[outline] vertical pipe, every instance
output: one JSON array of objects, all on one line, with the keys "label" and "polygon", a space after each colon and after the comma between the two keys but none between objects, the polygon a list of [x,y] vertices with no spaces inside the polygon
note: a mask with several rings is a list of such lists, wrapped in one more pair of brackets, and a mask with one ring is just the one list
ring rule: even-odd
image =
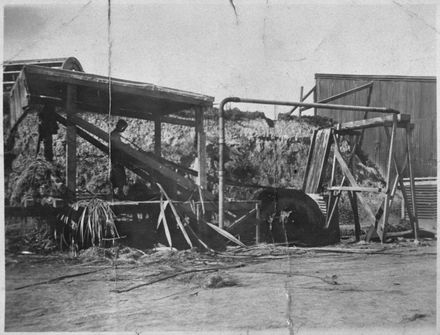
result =
[{"label": "vertical pipe", "polygon": [[240,98],[234,97],[230,97],[222,100],[219,106],[219,170],[218,174],[219,178],[219,227],[223,229],[224,223],[224,148],[225,140],[224,117],[224,106],[229,102],[241,102]]},{"label": "vertical pipe", "polygon": [[218,171],[219,177],[219,227],[223,229],[224,223],[224,155],[224,140],[225,136],[224,123],[224,112],[223,107],[224,109],[225,100],[223,100],[219,107],[219,173]]}]

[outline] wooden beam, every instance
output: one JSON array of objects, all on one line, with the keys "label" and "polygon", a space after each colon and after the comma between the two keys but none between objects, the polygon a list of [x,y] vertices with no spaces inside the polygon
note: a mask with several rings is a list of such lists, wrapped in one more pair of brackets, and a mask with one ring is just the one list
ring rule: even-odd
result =
[{"label": "wooden beam", "polygon": [[[316,89],[316,86],[315,86],[305,95],[301,94],[303,93],[303,86],[301,86],[301,90],[300,99],[301,102],[306,100]],[[287,114],[291,115],[299,106],[296,106]]]},{"label": "wooden beam", "polygon": [[[195,120],[174,117],[161,114],[168,114],[173,113],[157,107],[151,108],[152,104],[147,111],[144,106],[142,110],[135,110],[124,108],[119,108],[113,104],[112,111],[112,115],[153,121],[159,120],[164,123],[174,124],[191,127],[195,126]],[[78,113],[90,113],[103,114],[107,115],[108,106],[105,106],[109,102],[99,103],[90,103],[83,100],[75,100],[75,105],[76,103]],[[62,98],[52,96],[33,94],[28,95],[29,102],[33,104],[42,103],[49,101],[58,105],[62,106],[64,103]]]},{"label": "wooden beam", "polygon": [[207,176],[206,163],[207,165],[206,156],[206,135],[204,131],[204,110],[198,107],[195,112],[196,114],[196,127],[197,151],[198,164],[197,168],[198,172],[197,184],[203,189],[207,189]]},{"label": "wooden beam", "polygon": [[161,154],[161,121],[159,120],[155,120],[154,123],[154,151],[155,155],[159,156],[160,158]]},{"label": "wooden beam", "polygon": [[66,145],[66,184],[68,191],[68,196],[70,199],[74,199],[76,195],[76,185],[77,163],[76,151],[77,149],[77,142],[76,129],[74,124],[72,120],[76,111],[76,107],[73,100],[76,100],[76,87],[68,84],[65,105],[65,109],[67,116]]},{"label": "wooden beam", "polygon": [[256,244],[259,244],[261,240],[261,214],[260,209],[261,203],[257,203],[255,206],[256,214]]},{"label": "wooden beam", "polygon": [[352,209],[353,213],[355,230],[355,237],[356,241],[360,241],[360,224],[358,211],[357,198],[357,194],[354,192],[348,192],[348,194]]},{"label": "wooden beam", "polygon": [[415,195],[415,186],[413,170],[412,166],[411,143],[411,137],[410,139],[411,130],[409,126],[407,126],[406,131],[406,149],[408,166],[409,170],[410,184],[411,195],[413,210],[413,228],[415,240],[419,239],[418,238],[418,232],[419,226],[418,222],[417,209]]},{"label": "wooden beam", "polygon": [[[364,129],[381,126],[393,126],[393,115],[389,115],[387,116],[379,117],[342,123],[340,129],[338,132],[342,133],[347,130],[355,130]],[[397,117],[398,127],[405,127],[410,121],[410,115],[406,114],[398,114]]]},{"label": "wooden beam", "polygon": [[[335,156],[339,163],[341,167],[342,171],[349,181],[352,186],[356,187],[358,186],[354,177],[350,171],[345,161],[340,153],[338,148],[335,146],[334,152]],[[361,203],[364,207],[368,215],[372,218],[373,222],[376,220],[375,214],[372,211],[370,207],[365,200],[361,194],[358,194],[358,198]]]},{"label": "wooden beam", "polygon": [[380,237],[377,233],[377,228],[382,217],[383,217],[384,213],[385,204],[386,204],[388,200],[388,206],[390,206],[396,190],[397,188],[397,183],[399,179],[399,176],[397,175],[393,184],[389,199],[386,199],[386,198],[382,201],[380,206],[376,213],[375,217],[375,221],[373,225],[369,227],[368,233],[367,231],[366,241],[369,242],[375,233]]},{"label": "wooden beam", "polygon": [[[103,143],[80,128],[75,126],[77,135],[84,139],[96,147],[100,150],[108,156],[109,150],[108,146]],[[158,182],[153,180],[153,177],[142,170],[133,166],[129,161],[123,163],[129,169],[142,178],[146,181],[156,182]],[[56,113],[56,117],[57,121],[67,127],[67,119]]]},{"label": "wooden beam", "polygon": [[[305,87],[301,86],[300,93],[300,102],[303,102],[304,100],[304,88]],[[301,117],[301,108],[299,111],[299,117]]]},{"label": "wooden beam", "polygon": [[326,166],[330,150],[332,140],[333,128],[326,128],[318,130],[314,139],[313,143],[313,147],[310,147],[310,161],[308,158],[308,163],[306,167],[306,176],[304,184],[304,192],[309,193],[317,193],[321,192],[322,183],[325,173],[325,166]]},{"label": "wooden beam", "polygon": [[[192,191],[196,186],[193,182],[179,174],[162,163],[151,154],[145,152],[134,148],[127,144],[120,144],[116,143],[114,148],[118,149],[126,155],[130,162],[134,167],[149,170],[159,174],[166,178],[172,180],[175,184],[188,191]],[[102,130],[96,127],[77,116],[71,116],[72,122],[82,128],[104,141],[108,141],[108,134]]]},{"label": "wooden beam", "polygon": [[[369,82],[369,83],[343,92],[321,100],[317,102],[319,103],[325,103],[333,101],[362,90],[369,88],[373,85],[373,82]],[[300,112],[310,109],[312,107],[305,107],[300,109]]]},{"label": "wooden beam", "polygon": [[305,190],[307,183],[308,176],[309,166],[311,162],[313,150],[315,143],[318,130],[315,129],[313,132],[311,143],[309,147],[307,158],[306,168],[304,177],[303,182],[302,190],[305,192]]},{"label": "wooden beam", "polygon": [[256,213],[256,208],[254,208],[247,213],[236,220],[230,225],[227,227],[226,228],[227,231],[232,232],[242,223],[244,222]]},{"label": "wooden beam", "polygon": [[348,186],[331,186],[333,187],[328,187],[327,190],[332,191],[341,191],[360,192],[374,192],[378,193],[382,192],[382,189],[380,188],[368,187]]},{"label": "wooden beam", "polygon": [[397,116],[393,114],[393,125],[391,134],[391,138],[389,140],[389,149],[387,165],[386,184],[386,195],[384,205],[384,212],[381,223],[377,227],[377,233],[382,243],[383,243],[386,226],[388,222],[389,213],[390,209],[390,201],[392,198],[390,193],[391,191],[391,178],[392,160],[394,156],[395,137],[397,128]]}]

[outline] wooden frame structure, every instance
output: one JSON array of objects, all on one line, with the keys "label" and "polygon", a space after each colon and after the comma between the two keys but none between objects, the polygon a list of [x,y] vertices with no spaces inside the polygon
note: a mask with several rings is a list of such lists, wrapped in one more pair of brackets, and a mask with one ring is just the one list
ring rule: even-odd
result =
[{"label": "wooden frame structure", "polygon": [[[10,108],[20,120],[36,105],[49,103],[58,107],[54,115],[57,121],[66,127],[66,185],[69,192],[69,202],[76,199],[77,155],[77,138],[81,137],[95,146],[106,154],[110,153],[110,145],[114,145],[123,157],[121,163],[145,180],[153,181],[167,198],[167,202],[171,203],[177,222],[183,224],[174,209],[178,208],[187,217],[197,221],[199,229],[204,237],[208,226],[230,239],[235,240],[232,235],[206,221],[207,212],[218,212],[213,195],[207,191],[206,148],[206,135],[204,129],[204,113],[212,108],[214,97],[142,83],[60,69],[48,68],[41,66],[25,65],[19,74],[10,93]],[[110,142],[109,132],[99,128],[81,118],[79,114],[84,112],[154,121],[154,152],[148,152],[123,144]],[[195,146],[197,154],[196,170],[191,170],[161,157],[162,123],[168,123],[195,128]],[[259,201],[228,201],[227,206],[232,223],[243,221],[242,211],[246,211],[245,217],[256,215],[256,240],[259,241]],[[148,206],[160,206],[163,211],[164,201],[110,202],[111,207],[126,209],[133,213],[142,214]],[[185,176],[189,174],[195,177],[195,181]],[[193,118],[188,118],[188,111],[192,111]],[[235,239],[236,244],[242,243]],[[199,239],[200,243],[205,246],[203,242]],[[192,241],[187,240],[190,246]]]},{"label": "wooden frame structure", "polygon": [[[206,137],[203,126],[204,118],[204,112],[212,107],[214,97],[143,83],[124,80],[68,70],[31,65],[25,65],[19,75],[10,93],[10,107],[15,115],[21,115],[25,109],[35,104],[51,103],[63,108],[65,113],[66,137],[66,185],[73,199],[76,188],[76,151],[78,114],[84,112],[148,120],[154,122],[154,152],[156,156],[161,157],[161,123],[168,123],[191,127],[195,129],[195,138],[198,161],[198,169],[197,184],[205,189],[207,183],[206,168]],[[195,119],[181,118],[177,113],[184,110],[194,110]],[[108,133],[98,129],[102,141],[108,138]]]},{"label": "wooden frame structure", "polygon": [[[366,240],[369,241],[376,232],[382,243],[385,238],[385,230],[391,206],[398,185],[399,183],[404,197],[408,200],[403,183],[403,173],[408,165],[410,178],[412,204],[415,202],[414,177],[411,162],[411,148],[410,137],[411,129],[410,116],[390,108],[369,106],[373,82],[361,86],[325,99],[317,103],[305,103],[304,98],[299,102],[251,99],[235,97],[229,97],[222,100],[219,109],[219,154],[220,158],[219,169],[219,225],[223,226],[224,214],[224,196],[223,192],[224,178],[224,172],[223,153],[225,141],[225,134],[223,118],[224,107],[228,102],[273,105],[293,106],[292,112],[298,107],[303,110],[311,108],[364,112],[364,119],[337,125],[336,129],[332,127],[316,131],[312,139],[308,157],[303,189],[307,193],[316,193],[324,191],[322,187],[325,176],[326,162],[330,152],[330,146],[334,143],[332,171],[327,191],[330,192],[327,205],[326,226],[328,227],[332,221],[342,191],[348,191],[350,200],[355,218],[355,229],[356,239],[360,240],[360,225],[358,211],[358,200],[363,205],[369,216],[373,221],[367,234]],[[383,127],[389,142],[389,148],[385,189],[360,187],[357,183],[350,168],[351,162],[353,157],[361,146],[364,130],[373,127]],[[332,101],[368,88],[367,106],[358,106],[327,104]],[[406,133],[406,163],[403,167],[397,160],[395,152],[395,135],[398,128],[402,128]],[[339,137],[345,134],[355,135],[357,139],[348,164],[344,159],[339,149]],[[381,192],[385,194],[385,199],[375,214],[359,192]],[[409,201],[405,201],[416,241],[418,237],[418,230],[417,209],[408,205]],[[335,185],[336,162],[338,162],[344,175],[340,185]],[[382,117],[367,118],[369,112],[381,113]],[[319,132],[323,135],[319,143],[315,140]],[[392,173],[394,169],[396,175],[392,182]],[[318,145],[319,153],[315,152]],[[306,96],[311,95],[310,91]],[[391,128],[391,135],[388,128]],[[349,186],[344,185],[348,182]]]},{"label": "wooden frame structure", "polygon": [[[353,212],[354,218],[356,240],[360,240],[360,226],[358,210],[358,202],[362,205],[372,222],[366,236],[368,242],[376,233],[382,242],[386,239],[386,229],[391,207],[398,185],[400,186],[404,199],[415,199],[414,178],[411,163],[411,146],[410,139],[411,127],[409,115],[401,114],[394,114],[388,116],[356,121],[340,124],[332,130],[333,160],[330,180],[327,189],[330,195],[329,200],[329,206],[330,210],[327,216],[327,222],[330,222],[340,198],[342,192],[347,192],[349,197]],[[363,134],[355,131],[372,127],[383,127],[388,139],[388,152],[387,169],[384,188],[362,187],[357,184],[354,175],[354,165],[352,159],[360,145]],[[406,160],[403,165],[396,159],[395,146],[395,137],[398,129],[404,130],[406,139]],[[343,157],[340,150],[340,140],[342,135],[352,135],[355,139],[353,149],[346,161]],[[361,192],[380,193],[386,195],[379,208],[374,213]],[[415,241],[418,237],[418,229],[417,208],[413,206],[406,200],[405,204],[413,230]],[[408,195],[404,188],[403,175],[407,167],[409,171],[410,187],[410,194]],[[341,181],[336,182],[336,167],[338,163],[343,176]]]},{"label": "wooden frame structure", "polygon": [[[404,205],[408,212],[415,239],[418,239],[418,223],[416,207],[411,205],[415,199],[414,176],[411,161],[411,147],[410,138],[412,126],[410,115],[397,113],[389,113],[391,115],[367,118],[369,111],[365,111],[363,119],[339,124],[334,128],[318,130],[314,132],[308,157],[303,189],[307,193],[316,194],[324,191],[323,186],[326,162],[330,153],[330,148],[333,143],[333,159],[332,170],[329,183],[325,191],[329,193],[327,205],[326,226],[330,224],[336,212],[341,193],[347,191],[353,212],[356,241],[360,240],[360,228],[358,205],[358,200],[373,221],[366,236],[368,242],[376,233],[381,241],[385,240],[385,231],[392,202],[399,184],[404,198]],[[358,186],[354,177],[352,159],[361,150],[365,129],[376,127],[383,127],[389,144],[388,148],[387,167],[385,179],[385,188],[371,188]],[[370,106],[374,81],[334,95],[325,99],[320,100],[319,103],[327,103],[350,95],[363,90],[367,90],[366,106]],[[402,167],[396,158],[395,147],[395,138],[397,129],[402,129],[405,133],[405,163]],[[339,148],[339,142],[340,136],[348,134],[355,137],[355,143],[347,162],[343,158]],[[378,210],[374,213],[363,197],[361,192],[385,193],[385,198]],[[409,171],[410,191],[411,202],[404,187],[403,180],[403,174],[408,166]],[[338,162],[343,174],[342,180],[339,185],[335,185],[335,170]],[[301,88],[301,100],[303,101],[313,92],[316,101],[316,86],[303,97]],[[299,110],[299,115],[311,107],[304,107]],[[316,164],[316,160],[314,156],[318,157],[319,164]],[[392,180],[393,170],[396,177]],[[293,113],[298,105],[289,113]]]}]

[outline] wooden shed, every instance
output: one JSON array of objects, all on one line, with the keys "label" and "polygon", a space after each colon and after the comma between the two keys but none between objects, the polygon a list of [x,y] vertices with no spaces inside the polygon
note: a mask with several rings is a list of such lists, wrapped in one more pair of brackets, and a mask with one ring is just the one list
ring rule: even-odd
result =
[{"label": "wooden shed", "polygon": [[[415,177],[431,177],[437,175],[436,136],[436,77],[358,75],[316,73],[315,77],[316,83],[315,101],[319,102],[327,98],[352,89],[373,82],[371,93],[369,89],[361,90],[331,102],[338,104],[364,106],[368,104],[373,107],[383,106],[397,110],[404,114],[409,114],[413,123],[412,140],[413,153],[412,162],[414,169]],[[385,171],[385,166],[387,151],[387,144],[386,135],[381,128],[372,128],[365,131],[363,146],[364,151],[368,154],[370,159],[378,165],[382,172]],[[317,115],[330,117],[338,122],[346,122],[363,119],[365,112],[350,112],[335,110],[329,110],[317,109]],[[404,140],[398,135],[396,147],[398,158],[404,156]],[[369,113],[368,117],[380,116],[375,113]]]}]

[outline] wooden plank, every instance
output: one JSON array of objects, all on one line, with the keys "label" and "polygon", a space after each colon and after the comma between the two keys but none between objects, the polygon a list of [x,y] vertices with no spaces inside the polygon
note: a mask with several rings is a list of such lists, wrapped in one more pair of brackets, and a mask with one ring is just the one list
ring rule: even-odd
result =
[{"label": "wooden plank", "polygon": [[227,227],[226,226],[226,230],[230,232],[234,231],[237,227],[248,219],[256,213],[256,209],[254,207],[253,209],[233,222],[232,224]]},{"label": "wooden plank", "polygon": [[67,116],[66,143],[66,185],[69,193],[68,197],[71,199],[75,198],[76,190],[77,159],[76,155],[77,145],[76,127],[72,122],[73,115],[76,111],[74,102],[76,95],[76,87],[69,85],[67,88],[66,99],[66,103],[65,108]]},{"label": "wooden plank", "polygon": [[256,244],[259,244],[261,239],[261,213],[260,211],[261,203],[257,203],[255,206],[256,216]]},{"label": "wooden plank", "polygon": [[328,79],[349,80],[353,80],[376,81],[378,80],[383,81],[404,81],[427,82],[436,83],[436,76],[412,76],[390,75],[363,75],[341,74],[319,73],[315,73],[315,79]]},{"label": "wooden plank", "polygon": [[198,167],[197,165],[198,173],[197,184],[203,189],[207,189],[207,172],[206,168],[207,164],[206,141],[206,135],[204,129],[204,109],[197,108],[195,112],[196,116],[196,127],[197,149]]},{"label": "wooden plank", "polygon": [[[371,118],[369,119],[358,120],[350,122],[342,123],[340,130],[342,132],[346,130],[352,130],[365,129],[374,127],[385,126],[392,126],[393,119],[393,115],[387,115],[389,116]],[[401,127],[406,127],[406,125],[411,119],[410,115],[406,114],[398,114],[397,120]]]},{"label": "wooden plank", "polygon": [[59,64],[60,67],[68,58],[66,57],[62,57],[60,58],[55,58],[37,59],[17,60],[4,61],[3,66],[6,68],[17,65],[32,65],[55,64]]},{"label": "wooden plank", "polygon": [[[104,144],[80,128],[75,126],[77,135],[89,142],[103,152],[108,155],[110,149]],[[147,181],[154,182],[153,177],[142,170],[131,165],[129,161],[125,161],[125,166],[136,174],[140,177]],[[67,126],[67,120],[60,115],[58,113],[56,116],[58,122],[59,122],[65,126]]]},{"label": "wooden plank", "polygon": [[[140,110],[134,110],[123,108],[118,109],[117,106],[113,106],[112,111],[112,115],[141,119],[151,121],[155,121],[159,120],[164,123],[186,126],[191,127],[195,127],[195,120],[169,116],[161,114],[168,113],[165,109],[161,109],[159,105],[150,105]],[[77,106],[78,113],[95,113],[107,115],[107,109],[106,102],[103,104],[92,104],[88,103],[83,100],[76,100],[75,102]],[[44,103],[49,101],[57,105],[62,106],[64,103],[62,98],[48,95],[28,94],[27,95],[32,103]],[[152,115],[156,113],[160,113],[160,116]]]},{"label": "wooden plank", "polygon": [[[179,186],[188,191],[194,190],[196,186],[192,181],[182,176],[158,161],[153,155],[149,155],[145,152],[132,148],[130,145],[115,143],[115,148],[116,148],[127,155],[127,159],[130,159],[134,167],[150,170],[174,181]],[[92,125],[86,121],[76,116],[71,116],[72,122],[82,128],[104,141],[108,140],[108,134],[100,129]],[[125,162],[122,162],[125,166]]]},{"label": "wooden plank", "polygon": [[[395,144],[395,139],[397,128],[397,116],[393,114],[393,125],[391,133],[391,136],[389,140],[389,148],[387,164],[386,183],[386,196],[384,204],[384,214],[382,218],[381,224],[378,225],[376,229],[379,237],[382,243],[384,241],[384,237],[386,225],[388,223],[388,219],[390,210],[390,201],[392,198],[390,194],[391,190],[391,174],[392,164],[394,156]],[[394,187],[396,187],[396,182]]]},{"label": "wooden plank", "polygon": [[331,137],[333,131],[330,127],[325,129],[321,129],[317,131],[315,140],[311,143],[315,144],[311,148],[310,158],[310,162],[306,168],[307,169],[304,192],[309,193],[319,193],[324,175],[330,149]]},{"label": "wooden plank", "polygon": [[[335,196],[333,192],[329,198],[330,199],[328,205],[329,211],[327,211],[326,222],[325,226],[323,228],[328,229],[338,208],[338,204],[342,193],[338,192]],[[344,178],[341,184],[345,183],[345,179]]]},{"label": "wooden plank", "polygon": [[[316,84],[311,90],[306,93],[307,94],[303,96],[301,92],[300,96],[300,101],[304,101],[315,91],[316,87]],[[290,115],[300,106],[295,106],[289,113]],[[301,113],[300,111],[300,115],[301,117]]]},{"label": "wooden plank", "polygon": [[355,230],[355,237],[356,241],[360,241],[360,224],[358,211],[357,198],[357,194],[354,192],[348,192],[348,194],[352,209],[353,213]]},{"label": "wooden plank", "polygon": [[412,165],[411,141],[410,135],[411,131],[411,130],[408,126],[406,132],[407,157],[409,172],[410,183],[411,193],[411,200],[413,209],[412,213],[413,213],[413,227],[414,237],[416,241],[418,238],[418,230],[419,228],[417,214],[417,209],[415,197],[415,188],[414,175]]},{"label": "wooden plank", "polygon": [[341,191],[360,192],[375,192],[379,193],[383,191],[382,190],[381,188],[368,187],[364,187],[346,186],[334,186],[327,188],[327,190],[332,191]]},{"label": "wooden plank", "polygon": [[[318,103],[325,103],[333,101],[344,97],[362,90],[369,88],[373,85],[373,82],[369,82],[369,83],[351,89],[332,96],[318,101]],[[311,108],[312,107],[307,107],[300,109],[301,112],[307,110]]]},{"label": "wooden plank", "polygon": [[[338,148],[335,147],[335,156],[339,163],[341,167],[343,173],[347,178],[352,186],[357,187],[357,185],[356,181],[354,177],[350,171],[345,161],[340,153]],[[373,213],[370,207],[365,200],[361,194],[358,194],[358,198],[361,203],[364,207],[369,217],[373,219],[373,223],[376,219],[376,217]]]},{"label": "wooden plank", "polygon": [[309,147],[307,158],[306,168],[305,170],[305,174],[303,182],[302,190],[305,192],[306,187],[309,173],[311,160],[312,159],[312,155],[314,148],[316,140],[316,138],[318,130],[314,130],[313,133],[311,143]]}]

